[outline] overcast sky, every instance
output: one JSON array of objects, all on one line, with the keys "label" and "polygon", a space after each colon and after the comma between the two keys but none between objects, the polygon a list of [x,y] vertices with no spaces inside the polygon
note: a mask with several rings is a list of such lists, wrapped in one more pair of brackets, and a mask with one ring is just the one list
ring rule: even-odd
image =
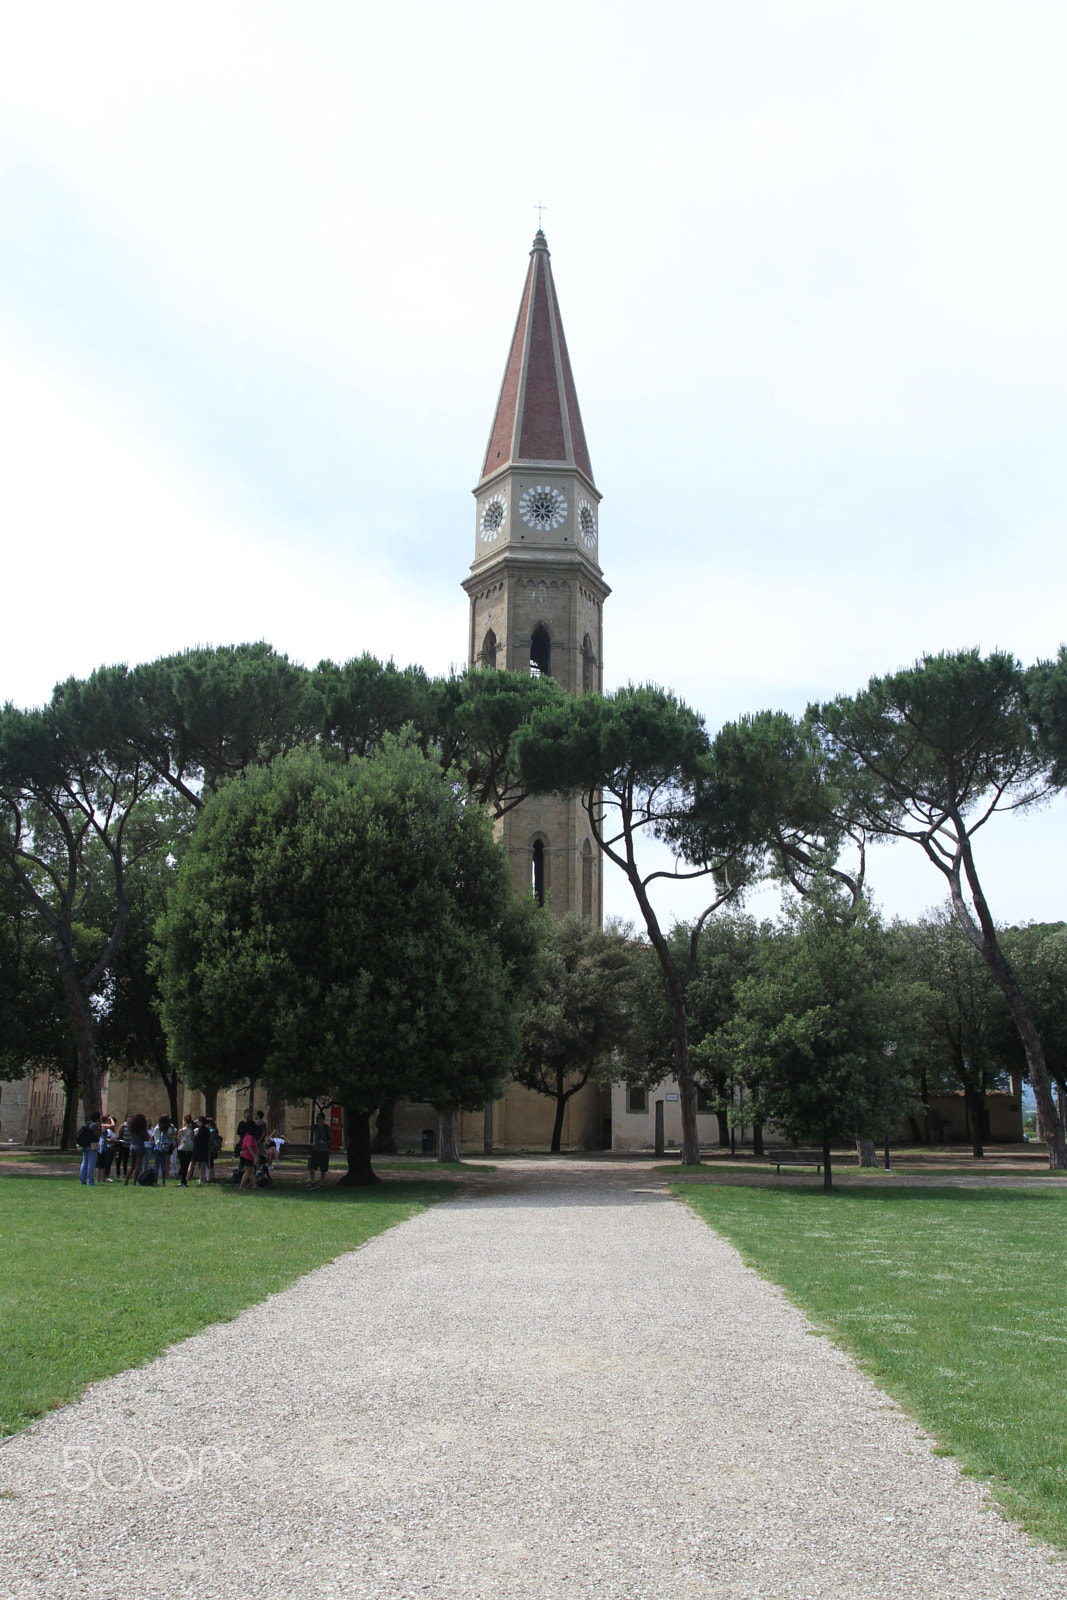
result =
[{"label": "overcast sky", "polygon": [[[1050,656],[1065,636],[1067,457],[1067,97],[1063,90],[1067,9],[1038,1],[745,0],[541,0],[541,4],[277,0],[35,4],[8,9],[0,58],[0,510],[5,562],[0,697],[38,703],[60,677],[200,643],[263,638],[307,663],[372,651],[439,672],[462,662],[476,481],[541,201],[602,508],[607,682],[667,682],[706,714],[709,725],[765,705],[796,710],[933,650],[974,644]],[[1004,919],[1065,915],[1065,804],[999,825],[985,852],[994,912]],[[888,911],[911,914],[941,897],[933,870],[902,846],[875,855],[874,887]],[[629,907],[609,868],[609,905]]]}]

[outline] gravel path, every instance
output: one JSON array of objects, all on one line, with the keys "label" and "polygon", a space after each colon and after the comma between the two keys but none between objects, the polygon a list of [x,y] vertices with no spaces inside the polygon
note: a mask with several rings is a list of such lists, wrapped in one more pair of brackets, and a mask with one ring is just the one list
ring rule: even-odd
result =
[{"label": "gravel path", "polygon": [[300,1595],[554,1600],[578,1596],[657,1600],[712,1596],[799,1600],[804,1596],[1063,1599],[1067,1569],[983,1506],[982,1493],[787,1303],[638,1164],[514,1162],[457,1201],[435,1207],[238,1317],[174,1348],[147,1368],[110,1380],[0,1447],[0,1595],[33,1599],[187,1594],[241,1600]]}]

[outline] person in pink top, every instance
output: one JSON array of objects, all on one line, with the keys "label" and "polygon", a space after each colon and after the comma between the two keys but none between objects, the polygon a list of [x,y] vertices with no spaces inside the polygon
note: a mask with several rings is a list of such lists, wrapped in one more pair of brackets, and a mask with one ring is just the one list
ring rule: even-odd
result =
[{"label": "person in pink top", "polygon": [[252,1190],[254,1186],[254,1176],[258,1153],[258,1145],[254,1125],[250,1123],[242,1123],[239,1129],[240,1141],[238,1146],[240,1166],[239,1190]]}]

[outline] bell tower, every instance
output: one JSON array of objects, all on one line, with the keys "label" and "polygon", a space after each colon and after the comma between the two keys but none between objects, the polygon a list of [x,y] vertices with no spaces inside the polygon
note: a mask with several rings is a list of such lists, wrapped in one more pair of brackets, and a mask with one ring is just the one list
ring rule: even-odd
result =
[{"label": "bell tower", "polygon": [[[463,586],[470,600],[469,664],[551,676],[573,695],[601,691],[603,679],[603,603],[610,592],[598,563],[600,495],[594,482],[544,234],[537,231],[481,476],[475,490],[475,558]],[[578,799],[527,799],[501,821],[517,893],[533,892],[559,916],[575,910],[600,925],[603,918],[602,863]]]}]

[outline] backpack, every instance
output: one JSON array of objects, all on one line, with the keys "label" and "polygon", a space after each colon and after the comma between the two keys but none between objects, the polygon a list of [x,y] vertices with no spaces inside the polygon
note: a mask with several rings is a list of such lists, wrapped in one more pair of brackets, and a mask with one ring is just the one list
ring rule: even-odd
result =
[{"label": "backpack", "polygon": [[89,1124],[87,1123],[80,1128],[76,1134],[76,1145],[82,1150],[88,1150],[94,1141],[92,1137]]},{"label": "backpack", "polygon": [[156,1181],[154,1167],[145,1167],[141,1172],[136,1182],[142,1186],[154,1186]]}]

